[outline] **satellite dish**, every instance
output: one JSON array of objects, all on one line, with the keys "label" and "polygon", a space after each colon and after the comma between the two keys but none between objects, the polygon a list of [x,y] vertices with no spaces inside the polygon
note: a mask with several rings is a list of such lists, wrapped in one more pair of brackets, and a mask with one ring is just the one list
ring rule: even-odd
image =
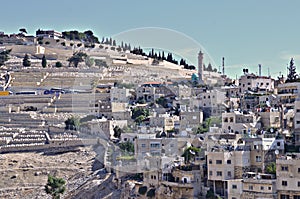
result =
[{"label": "satellite dish", "polygon": [[279,150],[275,150],[275,154],[278,155],[279,154]]},{"label": "satellite dish", "polygon": [[197,154],[193,151],[191,150],[190,150],[188,151],[193,155]]},{"label": "satellite dish", "polygon": [[211,136],[211,139],[214,141],[218,141],[216,140],[218,139],[213,136]]}]

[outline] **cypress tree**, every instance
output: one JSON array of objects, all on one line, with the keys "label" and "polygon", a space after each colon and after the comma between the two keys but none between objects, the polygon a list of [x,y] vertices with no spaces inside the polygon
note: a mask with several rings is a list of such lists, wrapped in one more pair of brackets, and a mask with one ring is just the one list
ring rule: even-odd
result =
[{"label": "cypress tree", "polygon": [[30,62],[28,54],[25,54],[23,61],[23,65],[24,67],[28,67],[31,66],[31,60]]},{"label": "cypress tree", "polygon": [[47,61],[45,55],[43,55],[42,60],[42,66],[44,69],[47,65]]}]

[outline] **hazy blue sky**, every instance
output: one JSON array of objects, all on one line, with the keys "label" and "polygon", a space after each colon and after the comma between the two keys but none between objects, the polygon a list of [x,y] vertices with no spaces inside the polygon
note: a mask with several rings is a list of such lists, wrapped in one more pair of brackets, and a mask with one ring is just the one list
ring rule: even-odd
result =
[{"label": "hazy blue sky", "polygon": [[263,71],[266,75],[268,66],[274,76],[280,71],[286,74],[286,65],[291,57],[295,57],[295,64],[300,66],[300,11],[300,1],[294,0],[287,1],[279,0],[254,0],[250,1],[232,0],[207,0],[203,1],[197,0],[192,1],[166,0],[147,1],[137,0],[116,1],[92,0],[80,1],[64,0],[38,1],[34,0],[1,1],[0,24],[0,30],[10,33],[17,32],[20,27],[25,27],[30,33],[34,33],[36,29],[55,29],[59,31],[75,29],[82,30],[91,29],[98,37],[115,35],[126,30],[145,27],[158,27],[176,30],[189,36],[201,44],[209,53],[216,65],[220,65],[222,56],[226,58],[226,65],[231,75],[240,74],[242,69],[247,66],[253,72],[257,72],[257,66],[260,62],[263,66]]}]

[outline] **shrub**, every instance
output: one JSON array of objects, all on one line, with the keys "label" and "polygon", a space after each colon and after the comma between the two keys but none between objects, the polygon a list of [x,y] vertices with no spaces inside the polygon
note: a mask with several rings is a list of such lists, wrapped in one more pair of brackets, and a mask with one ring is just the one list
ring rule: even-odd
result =
[{"label": "shrub", "polygon": [[48,45],[51,43],[48,41],[46,41],[45,44]]},{"label": "shrub", "polygon": [[155,189],[150,189],[147,193],[147,197],[150,197],[151,198],[155,196]]},{"label": "shrub", "polygon": [[147,191],[147,186],[143,186],[139,188],[138,193],[142,195],[146,195],[145,194]]},{"label": "shrub", "polygon": [[62,67],[62,63],[58,61],[58,62],[55,63],[55,65],[57,68]]},{"label": "shrub", "polygon": [[78,43],[77,46],[77,47],[81,47],[82,45],[82,43]]},{"label": "shrub", "polygon": [[66,46],[66,43],[65,42],[61,42],[62,47],[63,46]]}]

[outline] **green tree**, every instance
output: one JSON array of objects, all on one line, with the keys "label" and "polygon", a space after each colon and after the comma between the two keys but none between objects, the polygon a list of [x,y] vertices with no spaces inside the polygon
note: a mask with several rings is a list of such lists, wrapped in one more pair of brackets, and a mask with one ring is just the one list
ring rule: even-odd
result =
[{"label": "green tree", "polygon": [[26,33],[27,35],[27,32],[25,28],[20,28],[19,30],[22,34]]},{"label": "green tree", "polygon": [[1,52],[0,53],[0,66],[2,66],[6,63],[5,62],[9,60],[9,55],[11,51],[11,49],[9,50],[5,50]]},{"label": "green tree", "polygon": [[155,102],[165,108],[168,108],[168,100],[166,98],[162,97],[161,97],[157,99],[156,100]]},{"label": "green tree", "polygon": [[198,155],[198,154],[200,151],[200,149],[195,147],[191,147],[193,146],[189,147],[184,151],[184,152],[182,156],[183,157],[185,158],[185,163],[189,163],[192,159],[193,158]]},{"label": "green tree", "polygon": [[23,65],[24,67],[28,67],[31,66],[31,62],[29,58],[28,54],[25,54],[25,55],[23,59]]},{"label": "green tree", "polygon": [[140,108],[134,108],[132,111],[132,119],[135,120],[136,123],[139,124],[143,122],[149,115],[149,111],[148,109]]},{"label": "green tree", "polygon": [[119,126],[115,126],[113,130],[114,132],[114,136],[115,138],[119,138],[120,139],[122,133],[124,133],[124,132]]},{"label": "green tree", "polygon": [[66,189],[66,186],[65,188],[66,181],[62,178],[58,178],[54,176],[49,175],[48,178],[47,184],[45,185],[45,189],[46,193],[51,195],[53,199],[60,199],[60,195],[64,193]]},{"label": "green tree", "polygon": [[77,68],[80,62],[86,61],[85,60],[87,56],[87,54],[83,52],[75,52],[72,57],[71,56],[68,60],[69,62],[69,66],[73,66]]},{"label": "green tree", "polygon": [[289,67],[287,68],[288,70],[288,74],[286,82],[295,82],[297,79],[298,75],[296,73],[296,66],[294,64],[294,60],[295,59],[291,58]]},{"label": "green tree", "polygon": [[42,60],[42,66],[44,69],[47,65],[47,61],[45,55],[43,55]]},{"label": "green tree", "polygon": [[71,116],[73,117],[68,118],[65,122],[65,129],[68,130],[78,130],[80,126],[80,119],[77,117]]},{"label": "green tree", "polygon": [[119,145],[120,149],[126,152],[129,152],[134,153],[134,144],[128,141],[126,142],[120,143]]},{"label": "green tree", "polygon": [[92,67],[93,66],[95,62],[93,58],[90,58],[88,55],[85,60],[85,64],[89,67]]},{"label": "green tree", "polygon": [[267,165],[266,169],[266,173],[272,174],[276,174],[276,164],[277,163],[273,162],[271,163],[268,165]]},{"label": "green tree", "polygon": [[212,72],[213,70],[211,63],[209,63],[207,68],[207,72],[208,71]]},{"label": "green tree", "polygon": [[62,63],[58,61],[55,63],[55,67],[59,68],[62,67]]}]

